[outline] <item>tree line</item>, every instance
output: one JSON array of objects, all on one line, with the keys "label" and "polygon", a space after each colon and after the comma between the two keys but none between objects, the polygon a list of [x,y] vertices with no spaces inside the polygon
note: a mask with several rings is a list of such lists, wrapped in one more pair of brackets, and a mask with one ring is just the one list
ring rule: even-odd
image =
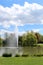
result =
[{"label": "tree line", "polygon": [[43,45],[43,35],[39,34],[41,33],[30,31],[32,32],[27,32],[21,36],[19,36],[19,45],[22,46],[32,46],[42,43]]},{"label": "tree line", "polygon": [[[43,35],[39,34],[41,33],[30,31],[32,32],[27,32],[22,35],[23,36],[18,36],[18,45],[21,46],[33,46],[41,43],[42,45],[43,43]],[[6,39],[2,39],[0,36],[0,46],[5,46],[6,44]],[[7,39],[7,35],[5,33],[5,35]]]}]

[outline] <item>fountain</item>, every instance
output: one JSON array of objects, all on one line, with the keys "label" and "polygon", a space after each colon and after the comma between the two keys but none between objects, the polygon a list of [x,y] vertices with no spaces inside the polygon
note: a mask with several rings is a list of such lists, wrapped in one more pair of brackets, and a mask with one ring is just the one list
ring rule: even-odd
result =
[{"label": "fountain", "polygon": [[21,55],[21,50],[20,52],[21,48],[18,47],[18,29],[16,25],[15,32],[16,33],[11,33],[10,35],[6,35],[6,45],[4,47],[0,47],[0,56],[1,56],[6,53],[8,54],[12,54],[12,56],[16,56],[14,55],[20,53]]},{"label": "fountain", "polygon": [[6,45],[4,47],[0,47],[0,56],[1,56],[5,53],[10,54],[11,52],[12,56],[13,56],[18,53],[18,30],[16,25],[15,31],[16,32],[12,33],[8,36],[7,35],[6,41]]},{"label": "fountain", "polygon": [[13,56],[18,53],[18,29],[16,25],[15,32],[16,33],[11,33],[9,37],[8,39],[7,37],[7,42],[5,43],[7,43],[6,47],[5,52],[9,54],[11,53],[12,55]]},{"label": "fountain", "polygon": [[13,35],[12,32],[8,38],[7,39],[6,45],[7,44],[5,47],[5,53],[11,54],[9,53],[11,53],[13,57],[18,51],[18,42],[17,44],[18,39],[15,33]]}]

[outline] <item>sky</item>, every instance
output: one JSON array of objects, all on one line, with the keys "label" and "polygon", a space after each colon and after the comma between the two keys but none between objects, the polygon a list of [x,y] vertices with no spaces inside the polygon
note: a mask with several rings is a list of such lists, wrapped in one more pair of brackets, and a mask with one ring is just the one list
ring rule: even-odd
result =
[{"label": "sky", "polygon": [[12,33],[16,31],[20,32],[17,34],[21,35],[27,31],[29,31],[33,30],[35,32],[40,32],[38,33],[43,34],[43,0],[0,0],[0,35],[2,35],[6,32],[11,33],[12,31]]}]

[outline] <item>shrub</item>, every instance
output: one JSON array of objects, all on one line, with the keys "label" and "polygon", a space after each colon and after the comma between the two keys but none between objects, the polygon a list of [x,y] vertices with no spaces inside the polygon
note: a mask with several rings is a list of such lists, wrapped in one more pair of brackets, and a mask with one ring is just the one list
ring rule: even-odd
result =
[{"label": "shrub", "polygon": [[30,55],[26,54],[23,54],[22,57],[28,57]]},{"label": "shrub", "polygon": [[6,57],[11,57],[12,55],[13,54],[9,54],[5,53],[1,56]]},{"label": "shrub", "polygon": [[20,57],[20,55],[18,54],[16,54],[15,57]]},{"label": "shrub", "polygon": [[38,55],[33,55],[37,57],[42,57],[43,55],[43,54],[36,54]]}]

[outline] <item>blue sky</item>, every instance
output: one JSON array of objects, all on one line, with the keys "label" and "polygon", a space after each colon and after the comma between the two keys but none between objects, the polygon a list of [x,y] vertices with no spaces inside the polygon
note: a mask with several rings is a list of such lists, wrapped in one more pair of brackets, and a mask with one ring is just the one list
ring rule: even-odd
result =
[{"label": "blue sky", "polygon": [[6,7],[7,5],[9,7],[13,5],[13,4],[17,4],[24,5],[24,2],[35,3],[37,3],[43,5],[43,0],[0,0],[0,5],[2,5]]},{"label": "blue sky", "polygon": [[[0,29],[1,33],[0,34],[2,33],[2,35],[4,31],[14,32],[15,26],[17,26],[19,32],[21,32],[25,33],[23,32],[28,31],[34,30],[32,31],[38,32],[42,34],[43,34],[43,0],[0,0]],[[21,34],[22,33],[20,33],[20,34]]]}]

